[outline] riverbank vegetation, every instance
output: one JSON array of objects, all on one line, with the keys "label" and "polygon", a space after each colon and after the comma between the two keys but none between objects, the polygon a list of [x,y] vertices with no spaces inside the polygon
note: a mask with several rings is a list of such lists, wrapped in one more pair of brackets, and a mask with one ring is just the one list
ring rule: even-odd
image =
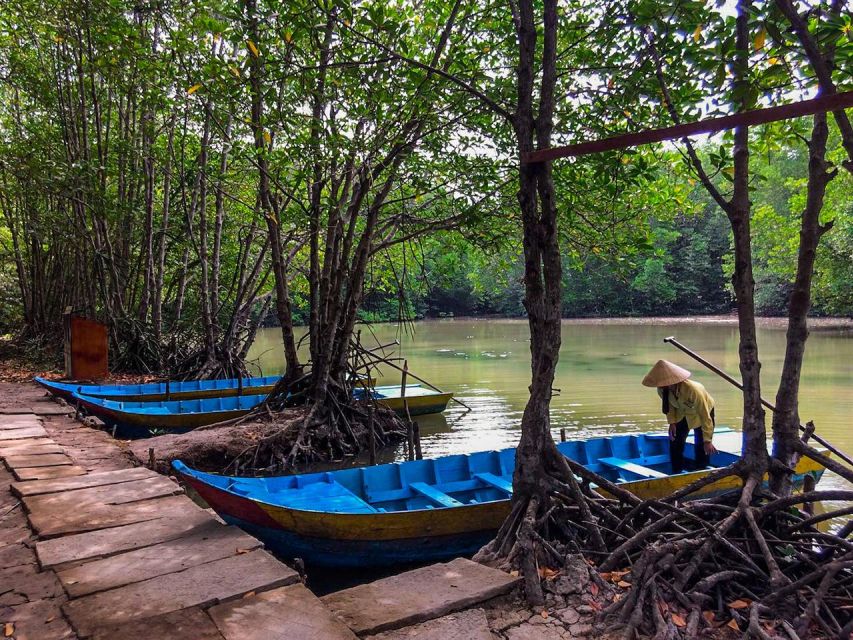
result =
[{"label": "riverbank vegetation", "polygon": [[[791,497],[793,468],[806,455],[851,480],[850,469],[825,457],[799,435],[798,395],[809,313],[850,314],[852,126],[845,110],[750,127],[742,123],[707,141],[685,139],[565,159],[529,161],[529,154],[564,144],[750,110],[849,89],[853,46],[849,9],[839,0],[798,5],[788,0],[731,4],[628,2],[376,2],[257,2],[158,4],[87,1],[5,3],[0,10],[0,193],[2,272],[4,330],[30,340],[56,339],[66,306],[108,323],[114,367],[188,377],[241,375],[257,328],[272,318],[281,329],[287,371],[260,411],[272,414],[299,397],[306,408],[289,426],[287,440],[261,450],[266,471],[290,469],[296,462],[358,451],[372,413],[351,394],[358,377],[376,363],[357,336],[359,321],[441,312],[526,313],[530,330],[532,377],[516,459],[511,516],[478,558],[522,572],[530,604],[543,605],[543,582],[578,552],[605,574],[624,576],[629,590],[600,613],[625,633],[687,638],[726,615],[741,632],[763,639],[791,626],[790,636],[849,634],[851,585],[850,528],[827,535],[809,515],[790,507],[823,499],[853,499],[849,490]],[[643,501],[558,453],[550,430],[550,403],[564,315],[705,313],[735,309],[738,317],[744,444],[741,461],[710,476],[734,481],[735,488],[712,502],[690,502],[695,485],[664,501]],[[789,330],[768,455],[755,317],[761,311],[786,315]],[[306,324],[309,360],[300,359],[293,327]]]}]

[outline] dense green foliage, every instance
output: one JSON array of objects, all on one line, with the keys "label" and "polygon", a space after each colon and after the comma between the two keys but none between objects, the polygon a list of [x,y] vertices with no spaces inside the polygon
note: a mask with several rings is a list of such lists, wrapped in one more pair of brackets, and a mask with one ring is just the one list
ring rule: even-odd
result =
[{"label": "dense green foliage", "polygon": [[[363,295],[353,294],[363,321],[452,314],[524,314],[520,222],[515,192],[516,151],[511,131],[484,99],[500,110],[514,102],[516,41],[506,5],[430,2],[415,8],[403,2],[254,3],[235,0],[213,9],[203,1],[169,5],[102,0],[68,0],[47,5],[23,0],[0,6],[0,333],[57,336],[61,311],[68,306],[109,322],[120,366],[153,368],[163,364],[163,353],[180,351],[189,369],[207,360],[239,358],[258,323],[277,324],[271,238],[280,238],[293,322],[307,324],[321,284],[311,282],[312,262],[355,279],[338,287],[341,301],[359,288],[361,268],[354,257],[359,240],[368,243]],[[649,147],[559,163],[555,172],[563,256],[563,314],[573,316],[723,313],[732,311],[730,230],[723,215],[674,148]],[[561,39],[596,24],[592,37],[560,53],[568,73],[560,76],[556,144],[670,123],[648,54],[646,28],[656,32],[673,82],[672,96],[686,120],[727,110],[707,96],[728,89],[731,19],[706,3],[682,3],[676,15],[662,10],[659,2],[612,2],[638,21],[602,20],[599,5],[581,2],[565,8]],[[790,293],[806,179],[806,121],[756,130],[753,186],[757,300],[760,313],[783,314]],[[823,217],[835,222],[818,255],[814,296],[816,314],[853,314],[853,219],[850,175],[845,173],[831,183]],[[800,53],[769,2],[755,10],[755,66],[749,102],[786,100],[811,82]],[[720,135],[701,147],[714,181],[726,189],[731,137]],[[850,18],[811,25],[821,39],[835,38],[839,64],[850,58]],[[258,185],[265,173],[271,184],[266,202]],[[844,153],[833,137],[833,161],[842,162]],[[334,239],[347,228],[352,247]],[[352,177],[371,174],[360,191]],[[253,113],[257,97],[264,114]]]},{"label": "dense green foliage", "polygon": [[[563,282],[565,317],[684,315],[731,313],[733,306],[731,290],[731,231],[727,221],[703,191],[683,174],[666,178],[683,184],[687,194],[672,206],[662,206],[652,212],[647,242],[620,248],[618,254],[605,256],[590,251],[565,259]],[[523,267],[520,257],[520,244],[515,241],[485,247],[456,233],[445,232],[422,241],[410,257],[407,297],[403,307],[395,291],[383,294],[381,288],[365,302],[365,319],[392,320],[402,317],[425,317],[445,314],[523,316]],[[755,256],[757,311],[769,316],[784,315],[796,264],[800,212],[805,192],[805,152],[801,145],[775,150],[755,160]],[[816,315],[853,316],[853,244],[853,179],[843,172],[832,185],[824,211],[825,218],[834,220],[834,229],[825,237],[826,248],[818,257],[813,310]],[[836,141],[836,159],[843,153]]]}]

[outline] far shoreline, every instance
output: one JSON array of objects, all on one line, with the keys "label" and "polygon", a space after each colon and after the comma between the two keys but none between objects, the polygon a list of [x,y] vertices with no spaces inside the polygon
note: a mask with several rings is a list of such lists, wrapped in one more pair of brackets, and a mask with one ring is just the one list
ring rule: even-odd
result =
[{"label": "far shoreline", "polygon": [[[738,318],[735,313],[722,315],[666,316],[585,317],[579,318],[562,318],[561,323],[565,325],[594,325],[598,324],[619,325],[671,325],[699,323],[724,326],[737,326]],[[506,321],[514,322],[527,320],[524,316],[477,315],[460,315],[456,316],[439,317],[431,316],[411,321],[416,322],[491,321],[497,322]],[[853,317],[813,317],[808,319],[808,328],[821,330],[840,329],[853,329]],[[756,325],[763,328],[782,329],[787,327],[788,317],[772,316],[756,317]],[[395,324],[403,321],[387,321],[385,322],[373,322],[364,324]]]}]

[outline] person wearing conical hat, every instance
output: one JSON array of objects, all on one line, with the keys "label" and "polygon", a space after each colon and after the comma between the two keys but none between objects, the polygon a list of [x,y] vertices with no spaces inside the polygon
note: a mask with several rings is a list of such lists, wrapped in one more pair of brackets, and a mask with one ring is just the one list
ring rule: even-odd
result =
[{"label": "person wearing conical hat", "polygon": [[657,388],[658,393],[662,400],[662,411],[667,417],[669,425],[670,453],[673,474],[684,471],[684,450],[687,436],[690,430],[694,429],[695,469],[703,469],[708,466],[710,456],[717,452],[712,442],[715,423],[714,400],[702,384],[689,379],[692,372],[666,360],[659,360],[646,375],[642,382],[644,386]]}]

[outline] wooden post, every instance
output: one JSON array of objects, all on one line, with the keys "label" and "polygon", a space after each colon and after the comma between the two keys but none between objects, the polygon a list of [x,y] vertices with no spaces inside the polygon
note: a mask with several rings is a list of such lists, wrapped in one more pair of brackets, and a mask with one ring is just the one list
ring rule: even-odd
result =
[{"label": "wooden post", "polygon": [[[815,478],[809,473],[806,473],[804,477],[803,484],[803,492],[807,493],[815,490],[816,484]],[[805,510],[810,516],[814,516],[814,502],[808,502],[803,505]]]},{"label": "wooden post", "polygon": [[408,460],[412,462],[415,458],[414,439],[413,425],[409,410],[408,401],[405,394],[406,390],[406,385],[408,373],[408,367],[407,360],[404,360],[404,365],[402,370],[401,387],[401,398],[403,403],[404,415],[407,425]]},{"label": "wooden post", "polygon": [[566,440],[566,432],[565,428],[560,428],[560,438],[561,442],[565,442]]},{"label": "wooden post", "polygon": [[156,460],[154,451],[154,447],[148,447],[148,465],[151,470],[156,470]]},{"label": "wooden post", "polygon": [[170,379],[166,379],[166,401],[169,401],[171,398],[170,381],[171,383]]},{"label": "wooden post", "polygon": [[243,378],[241,373],[238,377],[238,396],[242,396],[243,394]]},{"label": "wooden post", "polygon": [[373,401],[368,402],[368,420],[369,442],[369,464],[372,466],[376,464],[376,442],[375,433],[374,412]]},{"label": "wooden post", "polygon": [[417,460],[422,460],[423,457],[420,438],[420,434],[418,422],[414,421],[412,430],[414,438],[415,456]]}]

